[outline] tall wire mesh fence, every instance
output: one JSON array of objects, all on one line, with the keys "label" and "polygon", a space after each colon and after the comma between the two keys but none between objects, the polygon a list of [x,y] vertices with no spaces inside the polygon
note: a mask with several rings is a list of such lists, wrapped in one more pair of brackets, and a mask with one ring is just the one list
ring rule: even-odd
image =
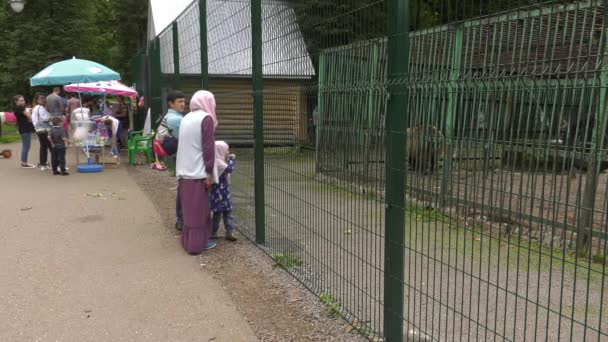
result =
[{"label": "tall wire mesh fence", "polygon": [[163,97],[171,89],[181,89],[189,96],[203,87],[215,93],[219,124],[215,138],[228,141],[238,160],[231,186],[239,230],[318,296],[331,313],[344,317],[352,331],[372,340],[398,340],[402,336],[437,341],[536,340],[555,341],[608,340],[608,319],[606,282],[607,186],[607,48],[606,1],[537,1],[271,0],[196,0],[131,63],[142,85],[147,74],[149,104],[156,118],[166,110]]}]

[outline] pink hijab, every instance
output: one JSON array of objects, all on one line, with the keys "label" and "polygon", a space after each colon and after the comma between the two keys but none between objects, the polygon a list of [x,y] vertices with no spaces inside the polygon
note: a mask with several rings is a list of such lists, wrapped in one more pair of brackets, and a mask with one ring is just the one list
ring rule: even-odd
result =
[{"label": "pink hijab", "polygon": [[[222,175],[226,169],[228,165],[226,161],[226,155],[229,150],[228,144],[224,141],[215,141],[215,165],[217,169],[218,177]],[[228,183],[230,183],[230,178],[228,173],[226,177]]]},{"label": "pink hijab", "polygon": [[217,128],[218,122],[216,116],[216,104],[214,96],[211,92],[204,90],[198,90],[192,97],[190,103],[190,111],[202,110],[212,116],[214,123],[215,128]]}]

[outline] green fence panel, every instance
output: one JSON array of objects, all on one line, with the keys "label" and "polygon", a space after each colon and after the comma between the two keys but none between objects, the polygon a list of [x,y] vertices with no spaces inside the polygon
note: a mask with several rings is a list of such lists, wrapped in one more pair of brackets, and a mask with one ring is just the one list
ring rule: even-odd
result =
[{"label": "green fence panel", "polygon": [[[226,140],[239,159],[231,184],[238,230],[315,293],[332,313],[346,320],[354,333],[372,341],[431,340],[608,341],[606,274],[608,222],[607,84],[608,80],[606,0],[546,1],[300,0],[199,0],[191,4],[148,45],[150,102],[154,116],[164,112],[164,93],[178,84],[188,96],[202,87],[216,94],[218,121],[217,140]],[[134,57],[132,70],[142,67]]]}]

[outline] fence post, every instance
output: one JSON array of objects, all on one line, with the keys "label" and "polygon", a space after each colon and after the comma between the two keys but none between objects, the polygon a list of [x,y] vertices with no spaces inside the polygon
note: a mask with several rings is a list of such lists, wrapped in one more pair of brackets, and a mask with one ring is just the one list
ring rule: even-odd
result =
[{"label": "fence post", "polygon": [[401,342],[403,338],[403,308],[404,270],[405,204],[405,144],[406,118],[408,107],[408,94],[406,80],[409,64],[409,0],[389,0],[388,41],[388,84],[389,100],[386,121],[386,174],[385,249],[384,282],[384,333],[387,342]]},{"label": "fence post", "polygon": [[[577,253],[588,258],[592,256],[586,253],[591,250],[595,207],[598,183],[599,169],[602,159],[605,158],[605,153],[601,153],[604,146],[606,127],[608,119],[608,71],[604,67],[601,71],[599,93],[597,107],[595,114],[595,123],[593,128],[591,149],[589,150],[587,178],[582,203],[580,222],[577,233],[576,241]],[[603,45],[603,58],[604,63],[608,63],[608,37],[606,37],[607,31],[605,31]]]},{"label": "fence post", "polygon": [[373,141],[372,136],[376,129],[374,126],[374,118],[377,114],[377,109],[378,107],[376,101],[378,93],[377,89],[378,83],[377,74],[378,76],[379,54],[379,46],[377,41],[374,41],[372,47],[372,56],[368,94],[368,103],[366,123],[366,128],[364,140],[365,152],[364,159],[365,157],[365,174],[370,175],[370,162],[373,159],[371,155],[375,148],[372,147]]},{"label": "fence post", "polygon": [[178,24],[176,20],[172,24],[173,49],[173,62],[174,66],[173,85],[173,89],[180,89],[180,74],[179,51],[179,41]]},{"label": "fence post", "polygon": [[316,117],[315,119],[313,111],[313,120],[315,132],[315,167],[316,173],[322,172],[320,167],[322,160],[319,159],[321,154],[320,147],[321,138],[322,130],[322,118],[324,98],[326,95],[324,94],[326,61],[325,54],[324,52],[321,52],[319,56],[319,67],[317,103]]},{"label": "fence post", "polygon": [[207,0],[199,0],[199,9],[200,41],[201,76],[202,84],[202,89],[207,90],[209,89],[208,60],[207,21]]},{"label": "fence post", "polygon": [[[454,124],[458,103],[457,81],[460,75],[462,56],[463,35],[464,29],[463,24],[457,24],[454,36],[454,47],[451,73],[449,86],[447,115],[445,123],[445,147],[441,193],[440,205],[443,209],[448,203],[448,199],[451,194],[451,184],[449,183],[452,167],[452,163],[454,131]],[[434,140],[433,144],[439,143]]]},{"label": "fence post", "polygon": [[161,115],[162,109],[162,94],[163,80],[161,67],[160,38],[156,37],[152,43],[150,62],[151,64],[150,69],[151,71],[149,87],[150,85],[150,104],[152,116],[152,122],[156,122],[158,115]]},{"label": "fence post", "polygon": [[253,89],[254,121],[254,176],[255,210],[256,242],[259,244],[265,244],[265,208],[264,185],[264,111],[263,101],[264,101],[262,40],[262,0],[253,0],[251,3],[252,59]]}]

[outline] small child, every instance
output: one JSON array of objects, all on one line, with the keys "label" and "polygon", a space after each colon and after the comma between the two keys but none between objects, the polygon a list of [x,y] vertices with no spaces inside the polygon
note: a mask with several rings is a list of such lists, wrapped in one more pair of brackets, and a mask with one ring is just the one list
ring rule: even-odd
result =
[{"label": "small child", "polygon": [[[63,128],[63,117],[57,116],[51,117],[52,127],[49,132],[48,137],[51,144],[52,150],[51,154],[52,158],[52,163],[53,175],[60,175],[66,176],[70,174],[66,170],[66,164],[65,160],[66,150],[66,146],[72,142],[68,139],[67,132]],[[57,171],[61,169],[61,172]]]},{"label": "small child", "polygon": [[226,239],[230,241],[236,241],[235,229],[232,214],[232,204],[229,186],[230,182],[230,173],[233,173],[235,162],[235,155],[229,153],[229,147],[227,143],[223,141],[216,141],[215,156],[215,162],[219,176],[219,184],[213,184],[209,194],[210,209],[213,213],[212,226],[212,239],[217,239],[220,221],[223,215],[224,221],[224,226],[226,230]]}]

